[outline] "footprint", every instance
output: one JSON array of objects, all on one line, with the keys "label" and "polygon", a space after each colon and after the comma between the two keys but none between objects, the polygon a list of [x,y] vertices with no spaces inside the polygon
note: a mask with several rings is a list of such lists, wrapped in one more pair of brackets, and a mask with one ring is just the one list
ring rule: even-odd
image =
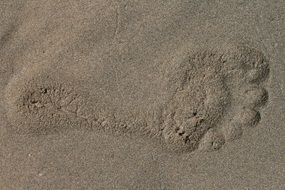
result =
[{"label": "footprint", "polygon": [[217,50],[213,49],[209,50],[202,49],[195,52],[187,52],[188,49],[180,51],[178,56],[184,53],[184,58],[180,59],[175,57],[169,66],[168,71],[169,84],[177,87],[173,97],[169,103],[165,112],[165,119],[162,130],[162,135],[170,148],[176,151],[192,151],[196,149],[209,151],[219,149],[226,142],[239,138],[246,129],[257,125],[261,118],[259,110],[266,102],[268,98],[268,94],[263,85],[269,74],[269,66],[264,56],[260,51],[244,46],[226,46]]},{"label": "footprint", "polygon": [[73,129],[87,130],[92,129],[99,129],[114,134],[118,132],[125,134],[126,133],[162,140],[169,150],[180,152],[190,152],[196,150],[217,150],[227,142],[240,138],[243,132],[247,132],[249,128],[257,125],[261,118],[259,111],[266,103],[268,99],[268,94],[264,86],[269,73],[269,65],[262,52],[250,47],[230,45],[222,45],[218,48],[184,48],[178,50],[178,54],[174,56],[172,60],[158,66],[147,65],[143,69],[141,64],[129,66],[129,64],[119,65],[121,70],[116,70],[109,62],[101,66],[100,72],[91,71],[85,75],[92,78],[81,79],[75,74],[71,74],[67,68],[60,70],[39,66],[34,66],[24,69],[12,78],[5,91],[7,115],[14,131],[27,134],[48,134]]}]

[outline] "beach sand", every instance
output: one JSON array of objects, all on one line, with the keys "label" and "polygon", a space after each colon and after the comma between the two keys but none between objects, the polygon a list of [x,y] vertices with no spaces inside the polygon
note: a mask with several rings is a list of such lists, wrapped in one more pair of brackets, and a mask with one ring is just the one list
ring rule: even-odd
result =
[{"label": "beach sand", "polygon": [[104,189],[181,190],[217,189],[250,190],[285,189],[285,142],[284,138],[285,108],[285,35],[285,4],[282,0],[270,1],[261,0],[249,1],[240,0],[214,1],[169,0],[165,1],[136,0],[68,0],[1,0],[0,8],[0,190]]}]

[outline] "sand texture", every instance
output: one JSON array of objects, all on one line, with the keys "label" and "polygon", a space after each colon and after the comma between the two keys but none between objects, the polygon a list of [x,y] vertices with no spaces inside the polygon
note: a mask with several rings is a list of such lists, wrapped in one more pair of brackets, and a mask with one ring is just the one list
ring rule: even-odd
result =
[{"label": "sand texture", "polygon": [[285,189],[285,142],[284,138],[285,108],[285,35],[285,2],[260,0],[250,1],[209,1],[173,0],[163,1],[139,0],[93,0],[22,0],[18,1],[2,0],[0,4],[0,178],[0,189],[6,190],[103,189],[158,190],[219,189],[250,190]]}]

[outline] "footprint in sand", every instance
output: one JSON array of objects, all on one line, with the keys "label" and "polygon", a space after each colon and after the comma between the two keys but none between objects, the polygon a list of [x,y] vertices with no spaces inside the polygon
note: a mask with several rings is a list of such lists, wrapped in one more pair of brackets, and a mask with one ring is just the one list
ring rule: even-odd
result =
[{"label": "footprint in sand", "polygon": [[[143,68],[140,64],[131,66],[127,64],[120,69],[115,69],[108,64],[104,65],[101,73],[88,80],[78,79],[68,72],[68,68],[64,69],[53,69],[43,66],[34,66],[24,69],[13,77],[7,87],[5,92],[7,115],[14,131],[26,134],[47,134],[75,128],[80,129],[99,129],[112,133],[118,132],[135,134],[163,140],[169,149],[175,151],[214,150],[218,149],[226,142],[239,138],[246,129],[257,125],[261,117],[259,111],[265,104],[269,95],[263,86],[269,74],[269,64],[261,51],[242,45],[240,46],[228,45],[217,48],[202,48],[194,51],[189,48],[182,48],[171,60],[159,65]],[[88,74],[92,77],[92,71]]]}]

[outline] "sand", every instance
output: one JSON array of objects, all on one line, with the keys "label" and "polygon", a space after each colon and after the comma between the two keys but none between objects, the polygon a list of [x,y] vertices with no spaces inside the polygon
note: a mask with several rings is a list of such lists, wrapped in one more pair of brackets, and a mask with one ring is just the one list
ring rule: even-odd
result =
[{"label": "sand", "polygon": [[281,1],[172,1],[107,1],[103,0],[89,1],[29,0],[13,1],[3,0],[0,4],[0,78],[0,168],[0,189],[8,190],[53,189],[219,189],[285,189],[284,131],[285,95],[284,35],[285,3]]}]

